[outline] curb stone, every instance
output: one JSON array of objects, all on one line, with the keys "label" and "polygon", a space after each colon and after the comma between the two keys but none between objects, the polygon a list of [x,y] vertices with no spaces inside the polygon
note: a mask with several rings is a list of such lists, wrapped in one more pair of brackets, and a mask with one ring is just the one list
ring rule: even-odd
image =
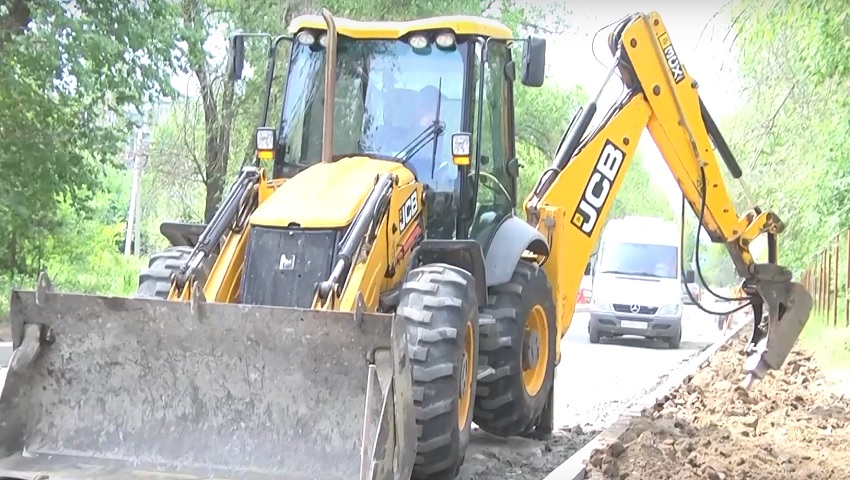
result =
[{"label": "curb stone", "polygon": [[674,390],[688,381],[701,369],[706,365],[720,348],[730,342],[745,326],[750,325],[751,319],[747,318],[730,329],[722,339],[708,346],[694,356],[683,365],[671,372],[664,381],[649,393],[633,404],[610,426],[602,431],[582,448],[547,475],[541,480],[582,480],[586,478],[586,466],[593,452],[605,448],[612,443],[620,440],[634,419],[641,416],[642,411],[655,405],[658,401],[671,394]]}]

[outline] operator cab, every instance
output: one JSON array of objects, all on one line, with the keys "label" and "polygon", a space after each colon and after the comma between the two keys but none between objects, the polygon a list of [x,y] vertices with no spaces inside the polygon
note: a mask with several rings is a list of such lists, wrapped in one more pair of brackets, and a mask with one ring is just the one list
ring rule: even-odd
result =
[{"label": "operator cab", "polygon": [[[356,155],[403,163],[425,187],[428,217],[425,223],[428,238],[449,239],[487,236],[506,217],[514,212],[518,169],[514,150],[513,87],[515,72],[510,43],[514,39],[509,28],[497,22],[474,17],[441,17],[411,22],[360,22],[337,18],[337,57],[333,122],[333,161]],[[325,80],[325,22],[320,16],[306,15],[294,19],[289,32],[294,34],[272,169],[274,178],[288,178],[321,161]],[[524,48],[523,78],[530,87],[542,85],[545,45],[542,40],[536,39]],[[476,103],[480,95],[483,105]]]}]

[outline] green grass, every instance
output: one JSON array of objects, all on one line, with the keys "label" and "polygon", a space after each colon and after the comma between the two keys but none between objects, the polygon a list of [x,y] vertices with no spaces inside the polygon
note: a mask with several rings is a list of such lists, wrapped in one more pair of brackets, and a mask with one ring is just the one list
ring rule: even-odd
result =
[{"label": "green grass", "polygon": [[[809,351],[813,352],[822,368],[829,369],[838,369],[850,371],[850,328],[842,326],[835,327],[829,326],[821,314],[813,314],[804,328],[800,338],[800,344]],[[843,317],[839,316],[839,323],[843,324]]]}]

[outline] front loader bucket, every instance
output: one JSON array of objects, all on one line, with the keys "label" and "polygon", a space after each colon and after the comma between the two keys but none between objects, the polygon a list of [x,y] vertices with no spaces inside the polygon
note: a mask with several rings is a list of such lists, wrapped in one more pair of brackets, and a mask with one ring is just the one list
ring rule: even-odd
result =
[{"label": "front loader bucket", "polygon": [[413,466],[416,438],[410,369],[404,333],[390,314],[361,314],[227,304],[179,302],[43,292],[12,291],[11,317],[15,350],[0,399],[0,478],[35,478],[36,474],[48,474],[50,479],[231,478],[408,480]]}]

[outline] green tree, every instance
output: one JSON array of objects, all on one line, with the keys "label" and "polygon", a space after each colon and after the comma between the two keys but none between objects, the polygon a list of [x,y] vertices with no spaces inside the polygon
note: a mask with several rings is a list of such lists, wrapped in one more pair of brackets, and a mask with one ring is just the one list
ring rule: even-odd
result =
[{"label": "green tree", "polygon": [[[838,1],[791,0],[780,2],[744,2],[734,5],[731,13],[737,41],[739,67],[748,104],[726,123],[730,141],[751,179],[748,183],[750,197],[777,212],[788,227],[781,240],[782,261],[798,271],[806,266],[810,255],[822,247],[828,238],[850,222],[850,190],[846,172],[850,163],[845,153],[850,145],[850,100],[846,94],[850,81],[850,59],[847,55],[850,38],[847,25],[846,3]],[[734,185],[739,207],[750,206],[748,197],[742,189]]]},{"label": "green tree", "polygon": [[0,272],[3,277],[30,276],[45,265],[57,239],[73,233],[82,220],[93,218],[97,196],[107,172],[122,157],[132,110],[168,90],[168,77],[172,63],[173,7],[168,0],[152,0],[145,2],[52,2],[13,0],[0,7],[0,172]]},{"label": "green tree", "polygon": [[644,165],[642,156],[637,153],[625,175],[622,185],[609,213],[609,218],[622,218],[628,215],[660,217],[669,220],[675,219],[670,208],[668,200],[664,193],[651,179],[651,175]]}]

